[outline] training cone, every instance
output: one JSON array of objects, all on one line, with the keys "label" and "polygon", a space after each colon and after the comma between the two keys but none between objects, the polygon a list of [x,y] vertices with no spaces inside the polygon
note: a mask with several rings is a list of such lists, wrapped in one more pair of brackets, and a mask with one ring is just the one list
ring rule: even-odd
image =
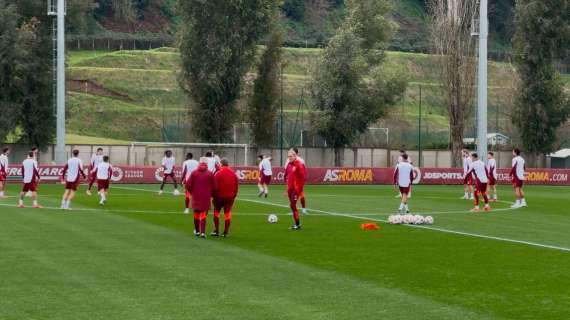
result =
[{"label": "training cone", "polygon": [[375,223],[364,223],[360,225],[361,229],[365,231],[370,230],[377,230],[381,228]]}]

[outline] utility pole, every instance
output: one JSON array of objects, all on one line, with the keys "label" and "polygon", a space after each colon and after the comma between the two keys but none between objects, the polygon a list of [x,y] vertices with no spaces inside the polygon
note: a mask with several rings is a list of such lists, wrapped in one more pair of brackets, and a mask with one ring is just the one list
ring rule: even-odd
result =
[{"label": "utility pole", "polygon": [[[55,158],[56,164],[62,164],[66,161],[65,146],[65,135],[66,131],[65,126],[65,10],[65,0],[57,0],[57,7],[56,11],[57,21],[57,88],[57,95],[55,98],[57,99],[56,118],[56,137]],[[55,0],[48,0],[51,2]],[[47,13],[53,13],[53,11]]]},{"label": "utility pole", "polygon": [[422,145],[421,136],[422,116],[422,88],[420,84],[419,86],[419,109],[418,130],[418,167],[422,167]]},{"label": "utility pole", "polygon": [[478,142],[477,149],[480,158],[486,163],[487,145],[487,99],[488,95],[487,91],[488,79],[487,81],[488,45],[488,0],[480,0],[479,23],[479,56],[478,79],[478,111],[477,115],[478,125]]},{"label": "utility pole", "polygon": [[281,77],[280,98],[280,135],[279,139],[280,139],[279,143],[280,153],[280,162],[282,167],[284,165],[283,152],[283,131],[284,125],[283,127],[284,115],[283,116],[284,109],[283,111],[284,105],[284,80],[283,76],[284,70],[284,65],[285,64],[281,63],[280,68]]}]

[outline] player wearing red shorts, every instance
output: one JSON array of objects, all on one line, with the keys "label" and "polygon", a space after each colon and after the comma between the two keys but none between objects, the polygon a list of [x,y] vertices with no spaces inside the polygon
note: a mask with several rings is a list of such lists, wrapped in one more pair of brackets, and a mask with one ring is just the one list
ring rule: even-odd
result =
[{"label": "player wearing red shorts", "polygon": [[472,161],[470,152],[466,149],[462,150],[463,159],[463,163],[464,185],[464,195],[462,199],[469,199],[473,200],[474,199],[473,194],[473,177],[472,175],[467,173],[471,170],[471,165]]},{"label": "player wearing red shorts", "polygon": [[[187,153],[186,158],[186,159],[183,164],[182,183],[182,185],[186,185],[189,178],[193,171],[196,170],[199,165],[198,161],[194,160],[193,158],[193,154],[191,153]],[[190,212],[190,207],[191,195],[186,189],[185,191],[185,207],[184,214],[188,215]]]},{"label": "player wearing red shorts", "polygon": [[414,169],[412,165],[408,162],[408,155],[404,153],[401,156],[402,160],[398,163],[394,172],[393,181],[394,185],[398,185],[401,196],[401,203],[398,212],[401,213],[409,213],[408,201],[408,197],[411,190],[412,183],[414,179]]},{"label": "player wearing red shorts", "polygon": [[208,170],[208,159],[205,157],[201,157],[199,167],[193,171],[186,183],[186,189],[192,196],[192,208],[194,212],[194,234],[199,237],[206,238],[206,220],[208,212],[210,209],[212,198],[216,190],[216,182],[213,173]]},{"label": "player wearing red shorts", "polygon": [[2,150],[2,154],[0,154],[0,199],[4,198],[5,196],[5,186],[7,182],[8,170],[9,161],[8,157],[10,152],[10,148],[5,148]]},{"label": "player wearing red shorts", "polygon": [[71,201],[74,197],[77,190],[79,186],[81,176],[85,179],[86,177],[83,171],[83,164],[79,156],[79,150],[72,150],[72,157],[67,162],[64,168],[61,179],[62,184],[65,184],[65,191],[62,198],[61,209],[67,210],[71,210],[70,205]]},{"label": "player wearing red shorts", "polygon": [[474,197],[474,201],[475,207],[470,212],[480,212],[479,203],[479,195],[482,195],[485,204],[484,209],[486,211],[490,211],[491,209],[489,202],[487,191],[487,185],[489,181],[488,177],[489,175],[486,166],[484,162],[480,160],[477,153],[473,153],[471,156],[472,159],[472,163],[470,167],[470,171],[467,173],[474,177],[476,184],[475,192]]},{"label": "player wearing red shorts", "polygon": [[99,205],[105,205],[107,198],[108,191],[110,186],[110,182],[112,177],[112,167],[109,162],[109,156],[103,156],[102,162],[98,164],[96,168],[93,169],[91,173],[95,175],[97,182],[98,193],[100,197]]},{"label": "player wearing red shorts", "polygon": [[523,191],[523,187],[525,178],[525,160],[521,157],[521,153],[520,149],[516,148],[513,151],[512,168],[510,174],[512,181],[513,186],[515,191],[516,201],[510,208],[515,208],[526,207],[527,205],[525,198],[525,195]]},{"label": "player wearing red shorts", "polygon": [[214,203],[214,230],[210,236],[219,236],[219,219],[221,210],[224,209],[224,230],[223,237],[228,237],[231,223],[233,205],[238,193],[238,179],[236,174],[229,166],[228,160],[224,158],[220,160],[221,167],[214,175],[217,188],[214,194],[213,205]]},{"label": "player wearing red shorts", "polygon": [[496,162],[494,158],[494,153],[492,152],[488,152],[487,159],[487,169],[489,182],[488,185],[488,190],[486,191],[492,190],[493,192],[493,197],[491,197],[490,201],[496,202],[498,200],[497,197],[497,190],[496,186],[497,182],[497,177]]},{"label": "player wearing red shorts", "polygon": [[41,208],[37,201],[37,189],[40,178],[38,166],[37,162],[34,157],[34,152],[30,151],[26,160],[24,160],[22,164],[23,178],[23,187],[19,199],[19,208],[24,208],[24,198],[27,193],[31,193],[34,208]]},{"label": "player wearing red shorts", "polygon": [[268,193],[268,187],[271,182],[272,178],[272,167],[271,162],[272,158],[269,156],[258,155],[259,163],[259,175],[260,177],[258,183],[258,187],[259,191],[258,195],[259,197],[263,196],[267,199]]},{"label": "player wearing red shorts", "polygon": [[86,194],[90,196],[92,195],[91,190],[94,183],[97,182],[96,170],[99,164],[103,162],[103,149],[99,147],[96,151],[96,153],[92,155],[89,166],[89,180],[88,189],[86,190]]},{"label": "player wearing red shorts", "polygon": [[303,195],[303,191],[305,182],[305,167],[298,158],[297,160],[297,153],[293,150],[288,150],[288,164],[286,170],[285,177],[287,184],[287,195],[289,199],[291,209],[293,214],[294,224],[291,228],[291,230],[301,230],[299,211],[297,207],[297,202],[302,195]]}]

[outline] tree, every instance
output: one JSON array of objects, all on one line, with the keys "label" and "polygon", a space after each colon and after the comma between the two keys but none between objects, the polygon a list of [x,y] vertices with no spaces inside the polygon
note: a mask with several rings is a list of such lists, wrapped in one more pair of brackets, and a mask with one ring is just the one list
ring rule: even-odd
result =
[{"label": "tree", "polygon": [[257,42],[264,36],[269,25],[276,4],[274,0],[253,0],[249,1],[235,0],[188,0],[179,2],[180,15],[182,19],[181,26],[180,48],[182,60],[182,67],[179,84],[190,96],[194,103],[192,112],[194,130],[203,141],[212,142],[225,142],[230,140],[231,136],[230,132],[236,115],[235,104],[240,94],[243,77],[250,67],[254,60]]},{"label": "tree", "polygon": [[274,30],[271,35],[270,40],[265,50],[257,67],[257,76],[254,86],[254,91],[249,112],[249,118],[252,125],[254,144],[259,147],[268,147],[273,143],[275,136],[273,128],[275,121],[277,104],[279,96],[279,91],[280,77],[279,72],[281,64],[282,52],[283,36],[281,32]]},{"label": "tree", "polygon": [[314,77],[311,90],[316,109],[312,116],[317,132],[326,139],[327,143],[334,149],[336,166],[342,165],[341,152],[343,148],[351,143],[372,124],[385,114],[386,110],[400,98],[405,90],[406,82],[400,75],[387,73],[382,67],[383,54],[376,49],[383,47],[390,38],[394,25],[387,17],[390,11],[386,1],[370,0],[348,0],[347,5],[349,15],[325,49]]},{"label": "tree", "polygon": [[42,32],[42,23],[34,17],[21,26],[19,30],[18,40],[21,53],[16,70],[18,87],[21,93],[21,110],[17,123],[24,130],[20,141],[43,149],[53,142],[55,130],[55,120],[53,107],[52,80],[50,53],[51,44]]},{"label": "tree", "polygon": [[537,166],[535,160],[539,154],[546,154],[554,151],[556,139],[556,131],[562,124],[566,122],[570,113],[570,97],[564,91],[564,85],[559,74],[555,69],[554,60],[567,52],[570,39],[570,5],[568,0],[555,0],[548,2],[540,1],[518,0],[516,7],[516,30],[514,42],[514,47],[517,53],[515,61],[520,80],[514,123],[520,130],[524,148],[531,157],[531,163]]},{"label": "tree", "polygon": [[285,0],[282,6],[282,9],[286,16],[296,21],[302,21],[304,17],[304,13],[305,7],[304,0]]},{"label": "tree", "polygon": [[455,168],[461,166],[461,150],[463,146],[463,137],[466,121],[473,109],[473,99],[475,91],[476,58],[476,43],[471,35],[472,29],[472,23],[477,12],[477,1],[467,0],[429,0],[431,40],[440,65],[440,71],[439,75],[448,112],[451,138],[452,164]]},{"label": "tree", "polygon": [[16,128],[16,121],[21,107],[18,105],[19,93],[17,86],[15,85],[16,67],[19,55],[17,48],[17,30],[18,22],[20,18],[14,5],[10,5],[4,0],[0,0],[0,115],[0,143],[5,141],[8,134]]}]

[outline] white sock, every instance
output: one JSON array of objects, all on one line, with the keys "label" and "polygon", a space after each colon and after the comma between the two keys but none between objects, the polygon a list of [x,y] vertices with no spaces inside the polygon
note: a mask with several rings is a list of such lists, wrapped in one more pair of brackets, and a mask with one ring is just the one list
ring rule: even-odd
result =
[{"label": "white sock", "polygon": [[67,200],[65,206],[67,208],[71,207],[70,206],[71,200]]},{"label": "white sock", "polygon": [[409,208],[407,204],[404,205],[405,209],[405,210],[409,210]]},{"label": "white sock", "polygon": [[467,192],[465,192],[464,197],[469,197],[469,193]]},{"label": "white sock", "polygon": [[400,210],[402,210],[404,208],[404,204],[402,203],[401,202],[399,209]]},{"label": "white sock", "polygon": [[19,200],[19,205],[23,205],[23,200]]},{"label": "white sock", "polygon": [[4,191],[0,191],[0,197],[4,197]]},{"label": "white sock", "polygon": [[66,202],[65,200],[62,200],[61,205],[61,207],[65,208]]},{"label": "white sock", "polygon": [[33,200],[33,205],[35,206],[39,205],[38,204],[37,200]]},{"label": "white sock", "polygon": [[259,192],[263,192],[264,191],[263,187],[258,187],[259,191]]}]

